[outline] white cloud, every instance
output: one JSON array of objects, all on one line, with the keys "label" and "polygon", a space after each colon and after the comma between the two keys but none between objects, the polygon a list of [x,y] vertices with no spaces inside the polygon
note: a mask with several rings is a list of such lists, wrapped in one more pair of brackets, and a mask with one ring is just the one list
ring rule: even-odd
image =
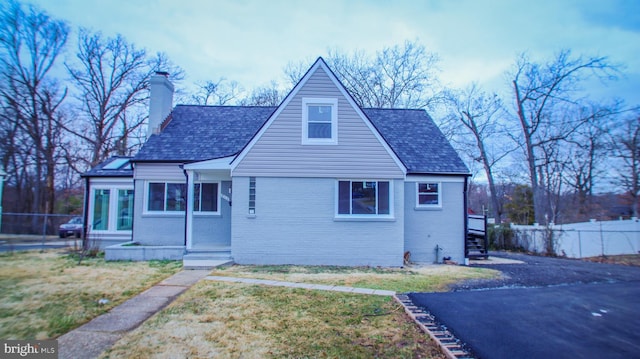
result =
[{"label": "white cloud", "polygon": [[472,0],[450,1],[349,1],[334,0],[318,1],[256,0],[234,1],[187,1],[159,0],[154,2],[65,0],[35,0],[34,2],[56,17],[66,19],[74,26],[85,26],[112,35],[120,32],[130,41],[149,50],[166,52],[172,60],[186,70],[189,81],[201,81],[223,77],[237,81],[247,87],[263,84],[281,77],[283,67],[288,63],[325,55],[327,48],[338,48],[347,51],[361,49],[370,52],[408,40],[418,39],[430,50],[441,55],[442,82],[460,86],[472,81],[495,83],[503,82],[502,75],[513,63],[517,54],[526,50],[533,58],[547,59],[562,48],[572,48],[575,54],[609,55],[613,61],[626,63],[633,79],[640,72],[640,26],[637,22],[640,2],[607,1],[605,6],[601,1],[478,1]]}]

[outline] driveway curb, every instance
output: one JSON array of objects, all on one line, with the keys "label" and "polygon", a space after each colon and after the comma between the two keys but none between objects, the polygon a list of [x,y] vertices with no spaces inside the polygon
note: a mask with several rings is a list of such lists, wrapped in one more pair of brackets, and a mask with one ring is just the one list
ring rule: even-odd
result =
[{"label": "driveway curb", "polygon": [[403,306],[406,312],[422,331],[428,334],[438,345],[443,353],[450,359],[476,359],[469,351],[465,349],[461,341],[443,326],[437,323],[434,317],[429,313],[422,310],[414,304],[407,294],[398,294],[393,296],[394,300]]}]

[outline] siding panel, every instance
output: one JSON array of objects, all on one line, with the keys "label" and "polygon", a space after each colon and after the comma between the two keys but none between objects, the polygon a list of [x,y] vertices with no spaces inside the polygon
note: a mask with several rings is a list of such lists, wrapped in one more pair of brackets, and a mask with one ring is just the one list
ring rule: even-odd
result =
[{"label": "siding panel", "polygon": [[182,169],[179,167],[180,163],[136,163],[134,169],[134,179],[139,179],[163,181],[186,181],[186,178]]},{"label": "siding panel", "polygon": [[[323,70],[319,68],[280,113],[237,166],[232,175],[237,176],[306,177],[349,177],[403,178],[404,174],[402,170],[343,95]],[[302,97],[322,97],[338,99],[338,145],[302,145]]]}]

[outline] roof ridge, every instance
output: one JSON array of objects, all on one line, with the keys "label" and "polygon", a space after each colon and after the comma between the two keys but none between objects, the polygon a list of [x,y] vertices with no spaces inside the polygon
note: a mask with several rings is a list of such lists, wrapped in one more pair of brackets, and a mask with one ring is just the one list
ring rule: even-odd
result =
[{"label": "roof ridge", "polygon": [[273,106],[251,105],[209,105],[189,104],[178,104],[174,107],[192,107],[213,108],[271,108],[278,107],[277,105]]},{"label": "roof ridge", "polygon": [[411,111],[426,111],[426,109],[414,108],[393,108],[375,107],[362,107],[363,110],[392,110]]}]

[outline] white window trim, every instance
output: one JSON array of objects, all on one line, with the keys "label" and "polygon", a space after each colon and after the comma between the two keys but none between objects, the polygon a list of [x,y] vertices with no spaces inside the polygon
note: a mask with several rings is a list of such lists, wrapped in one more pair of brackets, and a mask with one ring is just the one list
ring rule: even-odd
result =
[{"label": "white window trim", "polygon": [[[302,145],[338,145],[338,102],[337,98],[302,98]],[[319,105],[330,106],[332,107],[331,114],[331,138],[326,139],[308,138],[308,105]]]},{"label": "white window trim", "polygon": [[198,184],[209,183],[213,183],[217,184],[217,211],[199,211],[193,208],[193,216],[211,216],[220,215],[221,199],[221,182],[215,181],[201,180],[203,181],[195,181],[194,186],[191,190],[193,191],[194,197],[194,206],[195,204],[195,185]]},{"label": "white window trim", "polygon": [[[334,221],[395,221],[394,210],[395,206],[394,195],[394,181],[390,179],[338,179],[335,183],[335,198]],[[389,214],[339,214],[339,184],[341,181],[358,182],[389,182]],[[376,184],[376,196],[378,186]]]},{"label": "white window trim", "polygon": [[[125,234],[132,233],[132,230],[117,230],[117,211],[118,201],[117,190],[134,190],[133,186],[119,185],[92,185],[91,188],[89,202],[89,212],[87,218],[88,222],[86,226],[88,232],[97,234],[112,233],[118,233]],[[109,222],[106,230],[97,230],[93,229],[95,197],[95,190],[104,190],[110,190],[109,199]],[[134,202],[135,200],[135,190],[134,192]]]},{"label": "white window trim", "polygon": [[[143,215],[163,216],[174,217],[183,217],[186,211],[164,211],[166,210],[158,211],[148,210],[149,198],[149,183],[165,183],[165,207],[166,205],[166,184],[170,184],[174,183],[179,184],[183,184],[187,187],[187,183],[180,181],[153,180],[152,180],[144,180],[143,209]],[[184,201],[188,201],[188,194],[189,189],[187,189],[187,197]],[[185,202],[185,210],[187,204]]]},{"label": "white window trim", "polygon": [[[442,209],[442,193],[443,191],[442,182],[432,181],[420,181],[415,183],[415,205],[416,203],[415,209],[420,210],[426,210],[433,209],[435,210]],[[420,184],[438,184],[438,204],[420,204],[419,201],[419,193],[420,195],[419,188]]]}]

